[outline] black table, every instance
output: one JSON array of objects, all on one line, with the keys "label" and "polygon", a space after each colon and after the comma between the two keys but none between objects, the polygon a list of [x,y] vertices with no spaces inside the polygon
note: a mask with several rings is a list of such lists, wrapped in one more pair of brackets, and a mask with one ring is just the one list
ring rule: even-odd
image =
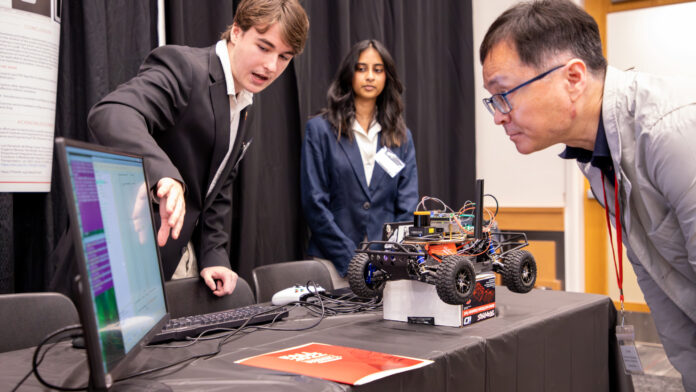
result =
[{"label": "black table", "polygon": [[[609,297],[591,294],[535,290],[527,294],[515,294],[502,287],[496,287],[497,317],[462,328],[420,325],[382,320],[381,312],[328,317],[317,327],[301,332],[258,331],[233,337],[220,354],[209,360],[199,360],[149,376],[169,386],[176,391],[205,390],[284,391],[533,391],[599,391],[632,390],[631,380],[621,372],[613,331],[616,318],[615,309]],[[415,370],[394,375],[357,387],[352,387],[314,378],[234,364],[236,360],[311,342],[325,343],[433,360],[433,364]],[[67,343],[60,343],[47,356],[40,369],[43,377],[58,385],[80,386],[84,384],[87,376],[84,353],[74,349]],[[186,349],[147,348],[131,366],[134,372],[170,363],[194,354],[211,351],[217,343],[205,342]],[[10,390],[28,370],[33,349],[0,354],[0,390]],[[291,313],[290,319],[277,324],[279,328],[310,326],[317,318],[298,315],[302,311]],[[37,381],[31,375],[21,390],[41,390]]]}]

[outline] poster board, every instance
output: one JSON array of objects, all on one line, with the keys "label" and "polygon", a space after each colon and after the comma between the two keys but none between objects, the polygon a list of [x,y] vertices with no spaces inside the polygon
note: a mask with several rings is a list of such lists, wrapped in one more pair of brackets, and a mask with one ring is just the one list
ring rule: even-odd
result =
[{"label": "poster board", "polygon": [[50,192],[55,118],[60,31],[60,0],[0,0],[0,192]]}]

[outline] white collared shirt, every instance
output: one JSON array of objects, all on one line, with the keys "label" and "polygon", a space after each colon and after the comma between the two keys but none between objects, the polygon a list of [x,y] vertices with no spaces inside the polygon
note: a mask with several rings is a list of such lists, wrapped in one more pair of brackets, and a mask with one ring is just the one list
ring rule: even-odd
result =
[{"label": "white collared shirt", "polygon": [[375,163],[375,157],[377,152],[378,136],[382,126],[376,121],[376,112],[367,132],[362,127],[357,120],[354,120],[352,127],[360,152],[365,173],[366,181],[369,188]]},{"label": "white collared shirt", "polygon": [[232,151],[238,130],[240,118],[240,112],[246,107],[252,104],[253,98],[253,94],[246,90],[241,90],[238,97],[236,93],[233,76],[231,70],[229,54],[226,40],[221,40],[217,42],[215,49],[216,54],[219,58],[222,66],[229,98],[230,112],[230,134],[228,150],[212,181],[208,190],[206,193],[206,197],[210,194],[228,161]]}]

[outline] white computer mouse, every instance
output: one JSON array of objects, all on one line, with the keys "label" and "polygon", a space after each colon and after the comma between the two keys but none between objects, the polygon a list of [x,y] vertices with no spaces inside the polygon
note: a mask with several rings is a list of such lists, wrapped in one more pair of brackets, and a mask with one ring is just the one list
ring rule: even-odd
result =
[{"label": "white computer mouse", "polygon": [[285,305],[294,301],[301,301],[312,295],[316,292],[323,292],[326,290],[320,286],[310,286],[311,291],[306,288],[308,287],[301,285],[296,285],[279,291],[274,294],[271,300],[273,305]]}]

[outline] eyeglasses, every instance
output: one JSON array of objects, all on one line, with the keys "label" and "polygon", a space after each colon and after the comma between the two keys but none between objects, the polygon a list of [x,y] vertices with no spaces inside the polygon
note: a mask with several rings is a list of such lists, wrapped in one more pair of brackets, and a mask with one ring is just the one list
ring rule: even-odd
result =
[{"label": "eyeglasses", "polygon": [[484,98],[483,102],[489,112],[494,116],[496,110],[503,114],[509,113],[513,108],[507,98],[508,95],[525,86],[533,82],[543,78],[552,72],[566,65],[562,64],[554,67],[520,84],[504,93],[492,95],[490,98]]}]

